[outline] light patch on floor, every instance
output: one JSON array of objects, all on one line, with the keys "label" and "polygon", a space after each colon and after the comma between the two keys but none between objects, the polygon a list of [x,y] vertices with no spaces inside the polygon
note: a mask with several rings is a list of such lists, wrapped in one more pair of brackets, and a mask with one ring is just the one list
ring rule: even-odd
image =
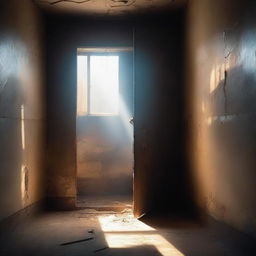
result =
[{"label": "light patch on floor", "polygon": [[144,235],[140,234],[105,234],[105,238],[110,248],[128,248],[138,246],[153,246],[164,256],[184,256],[184,254],[183,254],[170,243],[160,235],[155,234],[157,235],[148,234]]},{"label": "light patch on floor", "polygon": [[159,235],[155,229],[135,218],[132,213],[128,211],[127,213],[104,216],[97,217],[101,226],[102,231],[104,232],[105,238],[109,248],[130,248],[138,246],[152,246],[156,248],[163,256],[185,256],[169,242],[160,235]]}]

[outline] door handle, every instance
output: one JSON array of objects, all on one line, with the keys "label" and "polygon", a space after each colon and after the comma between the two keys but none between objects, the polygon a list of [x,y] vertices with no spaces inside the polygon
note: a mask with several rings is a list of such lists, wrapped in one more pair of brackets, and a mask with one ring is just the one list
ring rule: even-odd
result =
[{"label": "door handle", "polygon": [[129,123],[133,125],[134,123],[134,118],[132,116],[129,120]]}]

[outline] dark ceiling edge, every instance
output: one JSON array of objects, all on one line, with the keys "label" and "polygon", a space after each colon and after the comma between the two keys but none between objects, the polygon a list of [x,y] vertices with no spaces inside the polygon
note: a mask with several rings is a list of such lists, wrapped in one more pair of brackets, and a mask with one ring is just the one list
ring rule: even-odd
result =
[{"label": "dark ceiling edge", "polygon": [[82,20],[101,21],[129,21],[131,22],[144,21],[146,22],[151,20],[154,19],[156,23],[161,20],[164,20],[169,18],[172,16],[177,16],[183,14],[186,10],[186,5],[184,5],[184,6],[170,10],[160,10],[152,12],[134,13],[125,14],[121,15],[102,15],[96,14],[98,15],[88,14],[82,14],[62,13],[58,13],[45,11],[41,9],[40,10],[42,14],[45,18],[58,19]]}]

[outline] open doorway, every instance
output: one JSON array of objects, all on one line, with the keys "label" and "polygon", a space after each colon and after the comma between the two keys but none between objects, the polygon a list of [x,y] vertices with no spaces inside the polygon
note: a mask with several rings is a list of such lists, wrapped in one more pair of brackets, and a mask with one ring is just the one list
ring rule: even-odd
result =
[{"label": "open doorway", "polygon": [[133,126],[132,122],[133,112],[134,88],[133,83],[133,49],[129,47],[108,48],[77,48],[77,115],[76,126],[77,134],[76,138],[77,152],[77,207],[88,208],[111,208],[116,209],[131,208],[133,203],[133,167],[134,163],[133,146]]}]

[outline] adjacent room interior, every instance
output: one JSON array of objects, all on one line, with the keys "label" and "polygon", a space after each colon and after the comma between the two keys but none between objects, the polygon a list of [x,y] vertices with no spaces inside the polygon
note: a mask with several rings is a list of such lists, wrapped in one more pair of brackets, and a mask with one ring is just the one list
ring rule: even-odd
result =
[{"label": "adjacent room interior", "polygon": [[76,122],[77,156],[77,207],[86,207],[93,208],[97,207],[111,209],[132,208],[133,200],[133,167],[134,163],[133,146],[133,127],[132,123],[133,113],[133,47],[85,48],[78,48],[77,53],[77,118]]},{"label": "adjacent room interior", "polygon": [[255,170],[256,134],[255,110],[256,58],[256,3],[252,0],[10,0],[1,0],[0,5],[0,243],[0,255],[116,255],[203,256],[207,255],[230,256],[255,256],[256,220],[256,174]]}]

